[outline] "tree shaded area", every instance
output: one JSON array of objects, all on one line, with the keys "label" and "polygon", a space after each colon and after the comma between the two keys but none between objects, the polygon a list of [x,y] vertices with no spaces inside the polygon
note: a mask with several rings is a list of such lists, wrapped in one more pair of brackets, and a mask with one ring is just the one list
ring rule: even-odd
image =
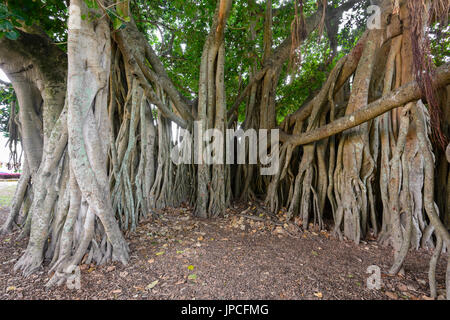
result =
[{"label": "tree shaded area", "polygon": [[[122,232],[135,230],[140,220],[164,208],[190,204],[196,217],[207,218],[222,216],[232,201],[262,199],[274,214],[283,208],[305,230],[311,227],[326,228],[329,219],[336,237],[356,242],[371,237],[394,248],[393,275],[401,271],[409,249],[427,248],[434,251],[429,270],[431,296],[436,296],[435,267],[441,253],[450,249],[450,172],[445,154],[449,133],[450,95],[448,0],[310,1],[241,0],[199,1],[87,1],[16,1],[0,5],[0,66],[11,81],[15,93],[5,84],[1,94],[3,130],[10,133],[10,146],[20,140],[23,147],[23,172],[2,234],[11,232],[16,225],[21,227],[22,236],[29,238],[27,250],[14,268],[29,276],[47,259],[55,273],[48,285],[62,282],[80,262],[103,264],[112,260],[127,263],[130,253]],[[280,167],[272,177],[261,174],[265,164],[174,164],[171,160],[172,147],[182,139],[181,128],[193,134],[198,123],[224,135],[227,129],[280,129],[280,140],[266,148],[280,156]],[[368,15],[367,8],[375,3],[379,11]],[[450,263],[447,272],[447,298],[450,290]],[[376,28],[367,28],[367,21],[379,23]],[[248,157],[252,151],[248,144],[245,151]]]}]

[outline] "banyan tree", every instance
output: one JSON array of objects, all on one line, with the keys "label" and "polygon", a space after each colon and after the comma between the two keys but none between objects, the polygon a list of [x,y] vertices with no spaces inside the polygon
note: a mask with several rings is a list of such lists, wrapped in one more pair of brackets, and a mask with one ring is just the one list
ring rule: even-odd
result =
[{"label": "banyan tree", "polygon": [[[9,111],[8,129],[13,160],[17,161],[15,146],[19,140],[23,148],[22,172],[7,220],[0,232],[6,234],[19,227],[29,246],[14,267],[28,276],[46,263],[54,273],[48,285],[62,282],[78,263],[129,262],[129,249],[122,232],[135,230],[141,220],[161,209],[189,204],[200,218],[220,217],[233,201],[260,199],[273,213],[285,208],[289,219],[296,219],[303,229],[331,227],[336,237],[357,242],[371,237],[395,250],[390,274],[400,273],[409,250],[425,248],[433,251],[429,272],[431,296],[436,296],[435,268],[439,259],[450,247],[450,179],[448,143],[450,114],[449,15],[450,0],[386,0],[366,1],[344,0],[289,0],[120,1],[100,0],[33,1],[9,0],[0,5],[0,67],[12,83],[2,83],[2,92],[13,93],[1,101]],[[265,163],[246,164],[221,161],[211,164],[193,159],[218,136],[212,135],[199,142],[189,161],[175,164],[171,157],[176,142],[191,140],[198,126],[226,137],[227,130],[279,130],[279,140],[270,140],[266,153],[279,155],[279,165],[274,175],[261,174]],[[447,297],[450,297],[450,260],[447,269]],[[248,159],[253,149],[247,143],[244,154]],[[217,156],[224,160],[229,149]]]}]

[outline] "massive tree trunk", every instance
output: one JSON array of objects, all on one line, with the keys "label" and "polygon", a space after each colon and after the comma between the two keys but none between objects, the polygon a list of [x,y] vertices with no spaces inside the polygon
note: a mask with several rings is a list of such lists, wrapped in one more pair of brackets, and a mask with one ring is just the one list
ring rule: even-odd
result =
[{"label": "massive tree trunk", "polygon": [[[68,147],[71,168],[80,189],[82,197],[87,201],[88,207],[86,221],[90,220],[90,215],[97,217],[101,222],[101,227],[106,235],[109,243],[112,247],[112,258],[126,264],[128,257],[128,249],[120,231],[112,209],[106,166],[109,136],[108,111],[107,107],[111,58],[110,54],[111,50],[109,23],[105,18],[94,22],[85,21],[81,17],[89,11],[83,1],[72,1],[70,8],[68,54],[68,88],[67,92],[68,108],[68,126],[69,140]],[[92,240],[87,237],[87,244]]]},{"label": "massive tree trunk", "polygon": [[[228,180],[230,171],[225,166],[225,143],[224,139],[226,126],[226,106],[224,76],[225,50],[224,39],[224,32],[231,7],[231,0],[220,0],[218,2],[211,30],[205,43],[202,56],[200,69],[197,132],[194,132],[194,138],[198,147],[194,152],[198,164],[197,191],[195,214],[202,218],[218,216],[223,213],[226,208],[230,192]],[[217,143],[217,150],[210,150],[212,143]]]},{"label": "massive tree trunk", "polygon": [[[0,48],[0,65],[11,81],[15,90],[19,105],[20,138],[24,152],[24,161],[23,172],[11,206],[11,213],[1,231],[5,233],[10,232],[14,224],[18,222],[19,212],[24,202],[31,203],[34,194],[32,186],[35,181],[40,164],[52,130],[64,104],[66,68],[67,64],[64,52],[55,47],[45,33],[30,34],[22,32],[19,40],[15,41],[2,38]],[[29,207],[23,206],[22,220],[30,221],[31,216],[28,212]],[[29,230],[29,223],[23,234],[26,235]]]},{"label": "massive tree trunk", "polygon": [[[38,59],[39,55],[31,59],[34,78],[28,75],[25,82],[13,73],[9,73],[13,83],[24,96],[19,95],[20,109],[26,112],[22,126],[28,130],[36,127],[38,106],[42,104],[42,133],[29,138],[39,139],[33,147],[29,148],[25,129],[26,170],[30,171],[33,198],[28,215],[30,238],[27,249],[14,268],[21,269],[26,276],[39,268],[45,257],[52,261],[52,266],[57,271],[54,280],[60,280],[89,253],[86,258],[101,263],[113,259],[126,263],[128,259],[128,249],[114,216],[111,204],[108,178],[106,170],[109,135],[108,104],[110,57],[110,45],[109,22],[104,19],[94,22],[80,18],[90,11],[83,1],[72,1],[70,9],[68,50],[68,77],[66,93],[66,57],[45,36],[22,34],[22,40],[29,45],[39,37],[41,50],[47,60],[43,64]],[[24,187],[20,182],[11,213],[3,229],[8,232],[23,199]],[[26,47],[16,49],[23,41],[18,40],[12,46],[25,57],[32,54]],[[27,126],[26,117],[35,113],[34,125]],[[36,155],[35,146],[42,146],[42,156]],[[42,103],[36,104],[41,99]]]}]

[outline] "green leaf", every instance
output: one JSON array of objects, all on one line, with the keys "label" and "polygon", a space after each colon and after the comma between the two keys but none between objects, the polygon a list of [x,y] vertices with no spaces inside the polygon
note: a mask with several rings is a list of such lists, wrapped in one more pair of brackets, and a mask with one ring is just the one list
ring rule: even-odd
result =
[{"label": "green leaf", "polygon": [[147,286],[148,291],[149,290],[152,289],[158,284],[159,280],[156,280],[154,281]]},{"label": "green leaf", "polygon": [[106,9],[106,12],[110,18],[112,20],[117,17],[117,15],[114,11],[110,9]]},{"label": "green leaf", "polygon": [[12,23],[15,27],[22,27],[22,24],[20,23],[15,20],[13,20]]},{"label": "green leaf", "polygon": [[6,31],[13,30],[14,28],[14,27],[11,22],[7,20],[2,20],[4,21],[0,21],[0,29]]},{"label": "green leaf", "polygon": [[85,0],[85,2],[88,7],[88,8],[93,9],[98,9],[98,5],[96,1],[94,0]]},{"label": "green leaf", "polygon": [[122,22],[119,18],[115,17],[114,16],[113,23],[113,27],[116,31],[117,30],[121,29],[123,23]]},{"label": "green leaf", "polygon": [[19,38],[20,34],[20,33],[15,30],[11,30],[13,31],[10,31],[5,34],[8,39],[13,40],[17,40]]},{"label": "green leaf", "polygon": [[124,14],[122,10],[120,9],[122,8],[116,7],[116,10],[118,14],[120,17],[124,17]]},{"label": "green leaf", "polygon": [[190,274],[188,277],[189,280],[196,280],[197,279],[197,275],[195,274]]}]

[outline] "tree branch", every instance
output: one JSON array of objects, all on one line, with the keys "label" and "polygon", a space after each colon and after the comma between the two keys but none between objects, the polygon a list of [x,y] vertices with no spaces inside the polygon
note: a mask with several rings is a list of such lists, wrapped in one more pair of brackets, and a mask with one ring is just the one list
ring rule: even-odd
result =
[{"label": "tree branch", "polygon": [[[422,93],[418,83],[413,81],[393,91],[389,94],[348,115],[343,117],[317,129],[298,135],[289,135],[284,132],[281,136],[281,140],[294,146],[309,144],[329,137],[340,133],[344,131],[355,127],[379,116],[393,109],[415,100],[422,98]],[[434,79],[437,87],[442,87],[450,84],[450,62],[437,69]]]}]

